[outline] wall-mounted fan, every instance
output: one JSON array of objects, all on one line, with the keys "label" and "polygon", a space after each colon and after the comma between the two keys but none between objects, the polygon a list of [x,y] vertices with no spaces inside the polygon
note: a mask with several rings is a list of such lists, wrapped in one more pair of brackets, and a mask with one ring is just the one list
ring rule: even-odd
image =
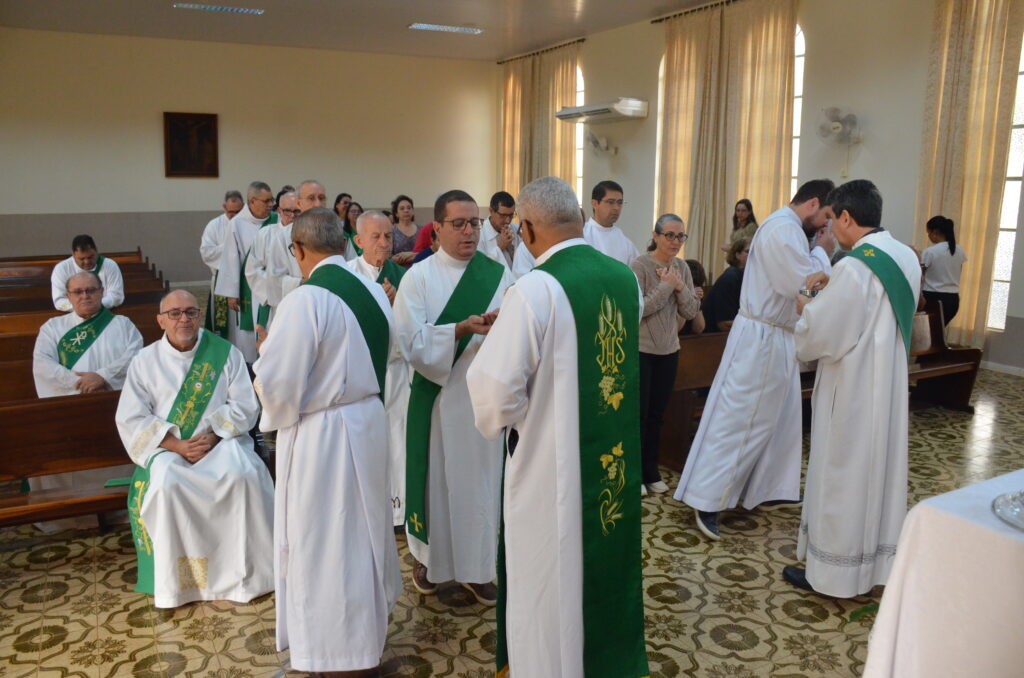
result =
[{"label": "wall-mounted fan", "polygon": [[851,113],[844,114],[838,107],[830,107],[822,110],[818,131],[818,136],[827,143],[846,148],[846,162],[841,171],[841,177],[846,178],[848,174],[851,147],[855,144],[859,144],[863,139],[862,133],[860,129],[857,116]]}]

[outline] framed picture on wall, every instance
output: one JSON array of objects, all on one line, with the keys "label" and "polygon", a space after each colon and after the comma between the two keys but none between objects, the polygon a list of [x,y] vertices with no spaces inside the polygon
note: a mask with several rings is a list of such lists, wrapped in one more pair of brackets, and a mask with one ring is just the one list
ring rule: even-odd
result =
[{"label": "framed picture on wall", "polygon": [[165,177],[219,177],[217,114],[167,112],[164,112]]}]

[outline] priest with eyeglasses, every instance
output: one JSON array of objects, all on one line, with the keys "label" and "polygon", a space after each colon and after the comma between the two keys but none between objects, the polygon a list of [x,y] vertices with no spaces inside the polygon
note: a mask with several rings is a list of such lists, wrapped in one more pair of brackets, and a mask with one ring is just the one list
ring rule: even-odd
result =
[{"label": "priest with eyeglasses", "polygon": [[155,607],[170,608],[201,600],[227,600],[244,603],[273,590],[273,564],[267,554],[272,553],[273,485],[266,467],[255,453],[250,435],[260,409],[241,351],[212,332],[200,328],[200,311],[195,297],[185,290],[174,290],[163,298],[157,320],[165,335],[139,352],[130,365],[116,414],[118,430],[131,459],[137,465],[129,487],[128,508],[138,560],[137,592],[153,594]]}]

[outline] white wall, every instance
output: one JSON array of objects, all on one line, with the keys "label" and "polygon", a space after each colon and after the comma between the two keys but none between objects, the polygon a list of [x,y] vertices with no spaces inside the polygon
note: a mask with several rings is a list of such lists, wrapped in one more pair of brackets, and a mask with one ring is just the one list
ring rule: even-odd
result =
[{"label": "white wall", "polygon": [[[426,205],[441,191],[459,186],[481,196],[494,192],[497,174],[496,148],[499,69],[491,62],[407,57],[287,48],[19,30],[0,28],[0,73],[4,102],[0,109],[0,142],[7,170],[0,186],[0,214],[176,211],[211,209],[219,205],[224,191],[260,178],[275,187],[310,177],[322,179],[331,195],[345,189],[367,205],[384,205],[400,191]],[[219,114],[220,179],[164,178],[162,116],[164,110]]]}]

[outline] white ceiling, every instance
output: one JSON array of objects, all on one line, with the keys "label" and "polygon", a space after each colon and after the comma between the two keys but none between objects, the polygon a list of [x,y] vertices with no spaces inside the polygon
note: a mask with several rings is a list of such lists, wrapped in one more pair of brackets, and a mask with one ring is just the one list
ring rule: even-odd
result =
[{"label": "white ceiling", "polygon": [[[677,10],[704,4],[708,0],[190,0],[199,4],[222,5],[265,9],[263,16],[216,13],[172,8],[173,0],[0,0],[0,25],[45,30],[283,46],[487,60],[496,60],[602,31],[661,16]],[[485,30],[477,36],[407,30],[411,22],[475,26]]]}]

